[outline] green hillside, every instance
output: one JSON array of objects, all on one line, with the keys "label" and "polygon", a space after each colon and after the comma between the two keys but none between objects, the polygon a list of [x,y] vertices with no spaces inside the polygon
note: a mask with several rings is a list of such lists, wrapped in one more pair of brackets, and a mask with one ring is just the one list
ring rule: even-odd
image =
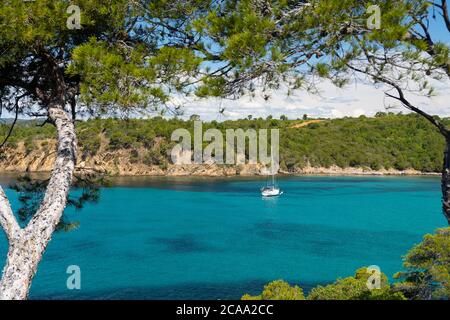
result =
[{"label": "green hillside", "polygon": [[[426,172],[437,172],[441,170],[444,140],[428,122],[415,114],[403,115],[379,113],[376,117],[370,118],[362,116],[358,118],[347,118],[306,122],[302,120],[280,120],[269,117],[265,119],[261,118],[219,122],[214,121],[203,123],[203,129],[216,128],[221,130],[243,128],[241,129],[280,128],[280,146],[281,166],[285,171],[303,167],[309,164],[316,167],[328,167],[332,165],[343,167],[369,167],[375,170],[382,168],[392,168],[400,170],[410,168]],[[169,152],[174,143],[170,141],[171,132],[180,127],[193,131],[193,121],[185,121],[178,119],[165,119],[158,117],[147,120],[130,119],[126,120],[110,119],[97,119],[77,123],[78,139],[84,159],[96,154],[101,145],[110,151],[127,149],[136,157],[135,161],[163,166],[169,162]],[[48,125],[41,127],[32,122],[18,124],[8,142],[8,147],[4,153],[14,149],[21,140],[29,152],[46,143],[45,140],[54,138],[54,128]],[[9,126],[5,124],[0,124],[0,140],[6,136]],[[445,123],[450,124],[450,119],[443,119]]]}]

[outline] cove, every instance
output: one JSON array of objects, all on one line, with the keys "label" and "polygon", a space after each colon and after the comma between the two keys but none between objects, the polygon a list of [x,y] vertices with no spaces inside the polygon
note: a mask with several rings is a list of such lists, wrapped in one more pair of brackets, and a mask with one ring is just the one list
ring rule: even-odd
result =
[{"label": "cove", "polygon": [[[427,177],[287,177],[279,180],[280,187],[286,192],[278,199],[262,199],[258,191],[265,180],[258,179],[120,178],[116,187],[103,189],[99,204],[90,204],[81,211],[67,210],[68,217],[81,223],[79,229],[68,233],[59,233],[54,236],[40,265],[31,289],[30,299],[239,299],[244,293],[257,294],[268,281],[282,279],[301,286],[306,292],[316,285],[331,282],[337,278],[351,275],[361,266],[376,265],[389,276],[402,269],[401,258],[415,243],[420,242],[424,234],[447,225],[441,212],[439,178]],[[79,266],[81,271],[81,290],[68,290],[66,269],[72,265]],[[3,267],[6,254],[6,239],[0,234],[0,267]],[[17,196],[10,190],[6,190],[14,208],[18,208]]]}]

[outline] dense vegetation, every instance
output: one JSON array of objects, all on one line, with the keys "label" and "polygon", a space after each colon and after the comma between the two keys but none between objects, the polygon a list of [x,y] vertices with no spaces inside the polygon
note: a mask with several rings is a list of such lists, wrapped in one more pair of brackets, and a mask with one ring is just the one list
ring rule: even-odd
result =
[{"label": "dense vegetation", "polygon": [[367,272],[367,268],[361,268],[357,270],[354,276],[340,279],[333,283],[325,286],[318,286],[312,289],[305,298],[303,291],[299,286],[290,286],[286,281],[276,280],[266,285],[260,295],[253,296],[246,294],[241,298],[245,300],[371,300],[397,300],[446,299],[450,299],[450,228],[437,229],[435,234],[425,235],[421,243],[413,247],[403,259],[406,271],[398,273],[393,277],[401,280],[390,284],[385,274],[381,273],[380,288],[369,289],[367,283],[371,274]]},{"label": "dense vegetation", "polygon": [[404,294],[390,285],[386,275],[381,273],[381,285],[379,289],[369,289],[367,282],[370,276],[366,267],[357,270],[354,276],[338,279],[335,283],[324,286],[318,286],[312,289],[310,293],[305,297],[302,289],[298,286],[291,286],[286,282],[282,280],[277,280],[265,285],[263,290],[260,295],[253,296],[246,294],[240,299],[245,300],[334,300],[406,300]]},{"label": "dense vegetation", "polygon": [[[317,167],[328,167],[335,165],[342,167],[366,167],[376,170],[383,168],[392,168],[401,170],[410,168],[426,172],[441,172],[444,144],[443,138],[427,121],[415,114],[404,115],[389,113],[380,113],[373,117],[346,118],[329,120],[325,119],[307,124],[303,120],[288,120],[283,115],[281,120],[269,117],[265,119],[249,117],[241,120],[219,122],[215,121],[203,123],[203,130],[210,128],[217,128],[221,130],[241,128],[245,130],[249,128],[259,129],[280,128],[280,160],[282,169],[291,171],[309,165]],[[84,157],[94,156],[103,144],[108,151],[127,149],[135,157],[135,161],[147,164],[166,165],[170,160],[170,150],[174,143],[170,141],[171,133],[178,128],[185,128],[193,132],[193,116],[188,122],[176,118],[168,119],[156,117],[147,120],[137,119],[97,119],[79,122],[77,128],[80,146]],[[27,151],[31,151],[54,137],[54,128],[50,126],[38,127],[35,122],[17,125],[8,142],[9,147],[15,148],[21,140],[24,144]],[[5,137],[9,129],[8,124],[0,124],[0,139]],[[443,119],[444,123],[450,124],[450,119]],[[304,127],[298,127],[303,123]]]}]

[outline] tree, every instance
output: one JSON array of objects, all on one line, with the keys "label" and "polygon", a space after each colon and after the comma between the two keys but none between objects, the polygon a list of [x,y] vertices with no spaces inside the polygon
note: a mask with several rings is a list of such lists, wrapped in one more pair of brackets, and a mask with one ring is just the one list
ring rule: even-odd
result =
[{"label": "tree", "polygon": [[[0,222],[9,242],[7,258],[0,285],[0,299],[25,299],[38,265],[55,229],[59,223],[68,199],[69,190],[72,184],[77,158],[77,140],[74,127],[76,117],[82,114],[94,115],[138,112],[165,105],[171,92],[182,92],[186,80],[195,74],[201,60],[189,48],[194,42],[179,29],[181,16],[184,21],[195,18],[205,10],[200,0],[195,7],[174,0],[163,11],[160,5],[145,1],[123,1],[79,0],[76,7],[68,5],[67,1],[41,0],[30,2],[19,0],[7,0],[0,5],[0,92],[1,110],[5,109],[15,114],[16,119],[21,114],[46,118],[45,124],[55,125],[57,136],[57,155],[52,173],[47,185],[43,199],[36,212],[24,228],[19,226],[4,192],[0,187]],[[168,28],[174,28],[172,33],[165,32]]]},{"label": "tree", "polygon": [[367,268],[359,268],[356,272],[354,277],[348,277],[343,279],[339,279],[334,283],[329,285],[316,287],[312,289],[308,296],[308,300],[404,300],[405,298],[401,293],[393,291],[385,274],[381,273],[380,288],[369,289],[367,283],[371,274],[367,272]]},{"label": "tree", "polygon": [[399,279],[403,279],[403,281],[395,285],[396,290],[403,292],[405,296],[411,299],[448,299],[450,296],[450,228],[443,228],[437,230],[435,234],[431,234],[425,235],[422,242],[415,246],[408,252],[404,258],[404,265],[406,271],[397,273],[395,277]]},{"label": "tree", "polygon": [[[305,2],[238,0],[209,1],[203,0],[177,1],[125,1],[81,0],[70,6],[63,0],[39,0],[35,1],[10,0],[1,2],[0,11],[0,46],[2,54],[0,58],[0,94],[1,108],[14,113],[16,119],[22,114],[47,118],[45,123],[55,126],[58,138],[57,159],[42,202],[26,227],[19,228],[2,190],[1,223],[10,243],[7,261],[0,286],[0,297],[21,299],[26,297],[37,266],[65,207],[77,159],[77,140],[74,128],[75,119],[82,115],[125,115],[142,113],[171,105],[169,96],[175,92],[186,94],[194,92],[199,96],[236,97],[253,92],[260,86],[265,99],[269,97],[264,91],[276,88],[285,80],[292,88],[311,87],[303,78],[311,62],[325,54],[348,34],[346,24],[349,16],[360,15],[360,8],[370,1],[313,1]],[[328,24],[316,25],[319,17],[327,18]]]},{"label": "tree", "polygon": [[196,93],[201,96],[207,93],[218,96],[238,96],[248,92],[253,94],[259,87],[265,99],[269,98],[271,90],[280,88],[281,83],[287,85],[289,94],[292,90],[302,89],[317,92],[315,76],[330,79],[337,87],[342,87],[359,74],[364,75],[376,85],[387,84],[386,96],[400,102],[403,106],[425,118],[436,127],[446,141],[442,173],[443,212],[450,224],[450,130],[442,122],[415,105],[409,100],[407,92],[421,93],[428,97],[433,95],[432,79],[440,81],[450,79],[450,49],[447,43],[438,40],[429,20],[438,20],[444,33],[450,34],[450,24],[447,0],[434,1],[420,0],[387,1],[335,0],[311,0],[302,2],[250,1],[233,1],[217,10],[218,15],[208,15],[197,23],[202,26],[202,34],[223,44],[217,56],[228,63],[221,72],[209,75]]},{"label": "tree", "polygon": [[[380,280],[380,288],[372,288],[371,290],[367,284],[372,273],[367,272],[367,268],[363,267],[356,271],[355,276],[339,279],[335,283],[324,286],[318,286],[312,289],[306,299],[309,300],[406,300],[405,296],[400,292],[392,288],[386,275],[382,273],[379,274]],[[306,300],[301,288],[297,286],[291,286],[286,282],[282,280],[277,280],[265,285],[263,291],[260,295],[254,296],[246,294],[240,299],[244,300]]]},{"label": "tree", "polygon": [[[179,107],[171,108],[170,95],[195,93],[199,97],[222,97],[235,98],[260,91],[265,99],[270,98],[270,92],[286,82],[289,91],[300,89],[316,91],[316,75],[332,78],[337,85],[344,85],[346,78],[341,72],[362,55],[356,49],[355,41],[362,38],[383,48],[393,49],[393,43],[401,42],[411,25],[402,22],[417,16],[409,4],[422,1],[375,1],[382,12],[383,31],[373,31],[366,21],[372,16],[367,9],[374,1],[358,0],[263,1],[255,0],[124,1],[80,0],[76,6],[69,6],[66,0],[38,0],[34,1],[6,0],[0,5],[0,92],[1,110],[5,109],[14,113],[16,119],[21,114],[45,117],[46,123],[55,126],[58,139],[57,159],[41,205],[26,227],[20,229],[2,190],[0,200],[0,221],[10,243],[7,261],[0,286],[0,297],[22,299],[26,297],[37,266],[65,207],[77,159],[77,140],[74,128],[75,119],[81,115],[124,115],[145,113],[167,107],[177,112]],[[441,70],[448,60],[441,60],[445,47],[433,46],[439,58],[429,64],[433,66],[439,62]],[[443,183],[444,202],[448,210],[448,184]],[[420,48],[428,41],[416,41],[413,35],[408,41]],[[448,170],[444,170],[443,182],[449,182]]]},{"label": "tree", "polygon": [[345,74],[352,76],[364,75],[366,79],[377,85],[383,84],[388,87],[385,91],[385,96],[399,102],[407,109],[423,117],[435,127],[445,140],[446,144],[443,157],[441,187],[442,187],[443,213],[450,224],[450,129],[436,117],[426,112],[421,106],[417,106],[412,103],[409,97],[411,93],[430,97],[434,95],[433,81],[450,81],[450,48],[448,44],[442,41],[430,26],[432,20],[441,27],[442,32],[450,36],[450,24],[447,1],[406,0],[400,3],[394,2],[399,6],[391,10],[381,10],[382,28],[369,33],[352,34],[346,45],[342,46],[330,53],[330,58],[326,68],[329,72],[322,74],[340,85],[344,82]]},{"label": "tree", "polygon": [[282,280],[276,280],[264,286],[263,292],[257,296],[253,296],[246,294],[242,297],[242,300],[305,300],[305,295],[304,297],[303,291],[300,287],[296,286],[291,287],[288,283]]},{"label": "tree", "polygon": [[[355,271],[355,276],[339,279],[332,284],[314,287],[306,298],[310,300],[409,300],[448,299],[450,296],[450,227],[438,229],[434,234],[425,235],[422,242],[414,246],[403,258],[403,264],[406,270],[395,274],[394,278],[402,280],[390,285],[387,277],[384,273],[380,273],[379,289],[375,288],[369,289],[368,281],[373,272],[369,272],[366,266]],[[277,280],[266,285],[262,294],[257,296],[243,295],[242,300],[269,300],[273,299],[290,300],[304,300],[302,289],[296,286],[292,287],[287,283],[281,280]]]}]

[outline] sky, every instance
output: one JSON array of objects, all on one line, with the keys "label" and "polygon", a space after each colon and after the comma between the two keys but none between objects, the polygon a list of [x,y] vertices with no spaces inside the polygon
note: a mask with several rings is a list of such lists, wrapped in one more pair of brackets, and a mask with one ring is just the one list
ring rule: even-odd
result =
[{"label": "sky", "polygon": [[[380,87],[376,88],[370,84],[360,82],[351,84],[340,90],[328,81],[324,81],[319,87],[320,94],[312,94],[302,91],[298,91],[293,95],[287,97],[287,90],[283,89],[273,93],[267,102],[260,95],[254,98],[244,97],[237,100],[224,100],[212,99],[190,101],[184,104],[185,119],[194,114],[200,115],[201,119],[209,121],[214,120],[220,121],[244,118],[250,115],[264,118],[271,115],[278,119],[282,114],[291,119],[301,118],[305,114],[313,118],[321,117],[326,118],[338,118],[346,116],[357,117],[361,115],[372,116],[379,112],[401,112],[405,113],[409,112],[396,101],[385,97],[384,90],[388,87]],[[411,102],[432,114],[446,117],[450,116],[450,80],[446,83],[435,83],[436,95],[431,98],[422,97],[411,94],[407,95]],[[223,114],[219,112],[222,108],[226,109]]]},{"label": "sky", "polygon": [[[348,85],[342,89],[338,88],[328,81],[325,81],[318,86],[320,91],[317,95],[301,91],[297,91],[288,97],[286,88],[272,93],[270,99],[265,101],[260,94],[253,98],[245,96],[237,100],[205,99],[194,99],[182,101],[183,105],[182,109],[184,113],[182,118],[186,119],[194,114],[199,115],[203,121],[220,121],[240,119],[245,118],[250,115],[254,118],[260,117],[265,118],[270,115],[276,118],[284,115],[293,120],[300,118],[305,114],[312,118],[341,118],[346,116],[355,117],[362,115],[373,116],[378,112],[401,112],[406,113],[410,112],[394,99],[387,98],[384,92],[386,87],[375,87],[371,84],[359,82]],[[450,118],[450,81],[433,84],[436,91],[435,96],[428,98],[407,93],[407,98],[416,106],[431,114]],[[2,118],[12,117],[14,115],[3,113]],[[224,112],[220,112],[224,108]]]},{"label": "sky", "polygon": [[[243,118],[249,115],[266,118],[269,114],[277,118],[283,114],[290,119],[302,118],[305,113],[311,117],[338,118],[346,116],[357,117],[361,115],[372,116],[379,112],[401,112],[406,113],[410,112],[394,100],[386,98],[383,87],[375,88],[372,84],[360,82],[347,85],[344,89],[339,89],[329,82],[325,81],[319,86],[320,94],[316,95],[301,91],[297,91],[294,95],[287,97],[287,89],[282,89],[272,94],[270,99],[266,101],[260,96],[253,98],[243,97],[238,100],[221,100],[216,99],[200,100],[193,99],[184,105],[184,119],[193,114],[200,115],[201,119],[209,121],[213,120],[222,121]],[[430,114],[446,117],[450,117],[450,80],[442,83],[434,82],[436,96],[429,98],[407,94],[407,98],[414,104]],[[450,34],[438,16],[436,20],[430,18],[430,30],[436,40],[450,44]],[[224,107],[225,111],[221,115],[219,111]]]},{"label": "sky", "polygon": [[[409,111],[392,99],[385,98],[383,87],[375,88],[372,84],[360,82],[349,84],[341,90],[329,82],[323,81],[319,88],[320,93],[316,95],[302,91],[298,91],[288,97],[284,88],[272,93],[270,99],[266,101],[258,95],[254,98],[245,96],[237,100],[199,99],[182,100],[184,114],[183,118],[187,118],[194,114],[199,115],[202,120],[210,121],[215,120],[220,121],[244,118],[250,115],[264,118],[271,115],[277,118],[284,115],[291,119],[302,118],[305,113],[310,117],[337,118],[346,116],[357,117],[361,115],[372,116],[379,112],[386,112],[387,106],[391,112],[401,112],[405,113]],[[414,104],[430,114],[450,117],[450,81],[434,84],[436,96],[429,98],[417,96],[408,93],[407,98]],[[450,34],[438,18],[436,22],[431,18],[430,28],[434,38],[450,45]],[[13,115],[4,113],[1,118],[7,118]],[[220,113],[223,108],[225,112]],[[181,103],[177,100],[176,104]]]},{"label": "sky", "polygon": [[[265,118],[270,115],[276,118],[284,115],[293,120],[300,118],[305,114],[312,118],[341,118],[346,116],[355,117],[362,115],[373,116],[378,112],[401,112],[406,113],[410,112],[397,101],[385,96],[386,86],[375,87],[371,84],[359,81],[349,84],[343,88],[338,88],[328,81],[324,80],[318,85],[319,93],[314,94],[299,90],[288,96],[286,87],[274,92],[267,101],[257,94],[254,98],[244,96],[237,100],[226,100],[214,98],[203,99],[195,98],[175,100],[175,104],[182,105],[183,117],[185,120],[194,114],[199,115],[203,121],[220,121],[240,119],[245,118],[250,115],[254,118],[260,117]],[[450,80],[443,82],[435,81],[432,85],[435,90],[435,95],[429,98],[405,92],[407,98],[416,106],[431,114],[450,118]],[[14,116],[4,112],[2,118],[9,118]],[[224,112],[220,112],[224,108]]]},{"label": "sky", "polygon": [[[386,98],[384,91],[387,87],[381,87],[375,88],[372,84],[360,82],[349,84],[341,90],[329,82],[325,81],[319,86],[320,94],[314,95],[306,92],[298,91],[292,96],[286,96],[287,89],[282,89],[272,94],[270,99],[266,101],[260,96],[253,98],[243,97],[238,100],[221,100],[216,99],[200,100],[193,99],[184,105],[184,119],[193,114],[200,115],[201,119],[208,121],[215,120],[220,121],[244,118],[250,115],[264,118],[271,115],[277,118],[283,114],[290,119],[302,118],[305,113],[311,117],[338,118],[346,116],[357,117],[361,115],[372,116],[379,112],[401,112],[406,113],[410,112],[394,100]],[[407,98],[414,104],[430,114],[446,117],[450,117],[450,80],[442,83],[434,82],[435,94],[431,99],[407,93]],[[439,18],[435,21],[431,18],[430,25],[430,30],[436,40],[450,44],[450,34]],[[225,107],[223,114],[218,112]]]},{"label": "sky", "polygon": [[[194,114],[199,115],[203,121],[221,121],[246,118],[250,114],[254,118],[272,116],[278,119],[282,114],[294,120],[306,114],[311,118],[339,118],[347,116],[356,117],[361,115],[373,116],[378,112],[401,112],[406,113],[410,112],[395,100],[386,97],[384,93],[387,87],[375,87],[371,84],[360,82],[350,84],[341,89],[324,80],[318,87],[320,92],[316,95],[299,90],[288,97],[286,87],[272,93],[269,100],[264,100],[260,94],[253,98],[245,96],[237,100],[205,99],[193,98],[189,100],[175,101],[176,105],[182,103],[183,117],[185,120]],[[407,98],[414,104],[430,114],[446,117],[450,117],[450,80],[442,83],[434,82],[435,96],[429,98],[407,93]],[[3,114],[2,118],[12,117],[12,114]],[[223,108],[225,112],[220,113]]]}]

